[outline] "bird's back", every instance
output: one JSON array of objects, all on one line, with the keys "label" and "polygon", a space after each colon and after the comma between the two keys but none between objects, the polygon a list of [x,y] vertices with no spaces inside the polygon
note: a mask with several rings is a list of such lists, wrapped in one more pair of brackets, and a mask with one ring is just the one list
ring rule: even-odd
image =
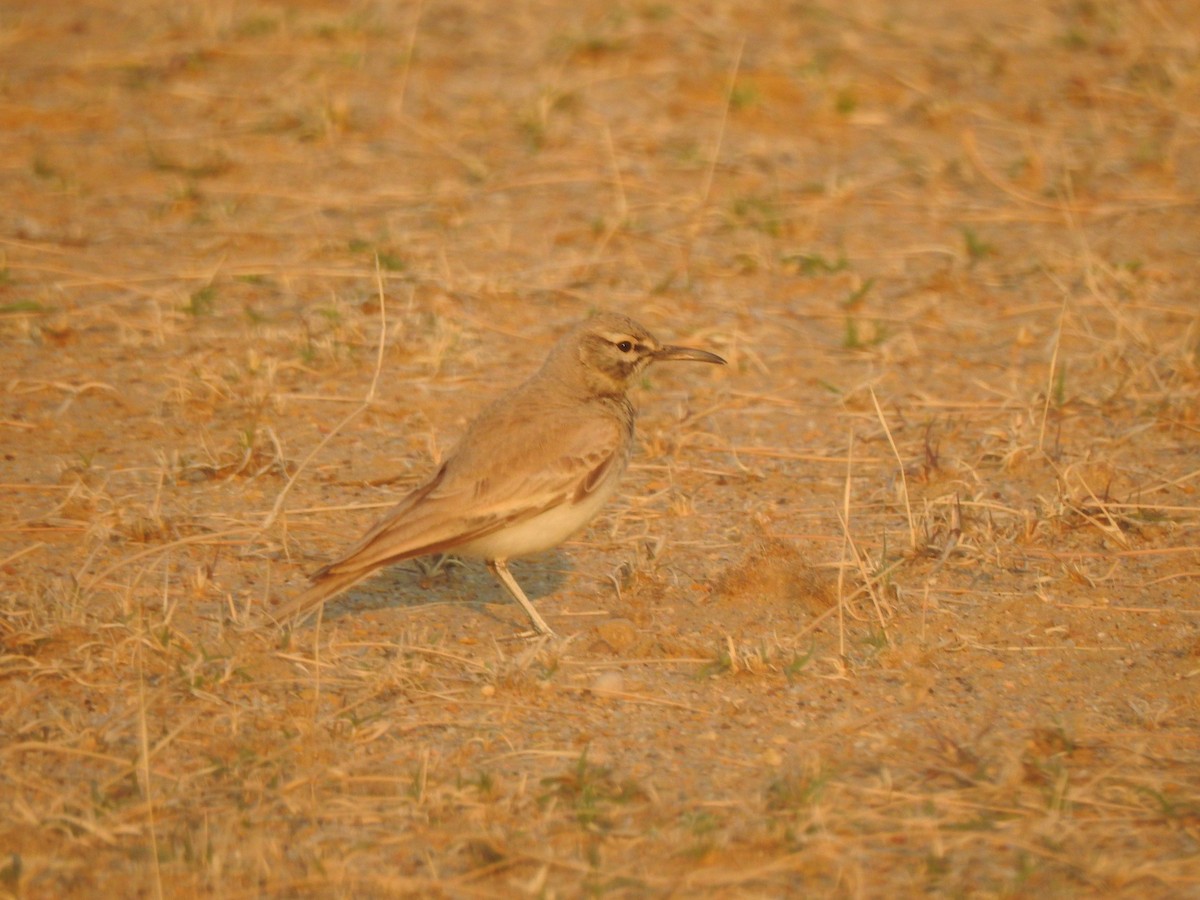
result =
[{"label": "bird's back", "polygon": [[408,495],[342,557],[317,572],[315,578],[361,570],[368,572],[392,562],[427,554],[454,551],[502,529],[513,527],[556,506],[585,503],[603,485],[611,484],[624,470],[632,445],[634,414],[627,398],[594,398],[592,402],[555,403],[538,389],[537,379],[532,379],[481,411],[457,446],[431,478]]}]

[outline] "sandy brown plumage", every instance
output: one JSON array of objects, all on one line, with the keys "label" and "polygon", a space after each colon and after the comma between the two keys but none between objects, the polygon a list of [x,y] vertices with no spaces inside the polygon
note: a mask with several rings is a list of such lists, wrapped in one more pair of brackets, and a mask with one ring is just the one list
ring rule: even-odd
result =
[{"label": "sandy brown plumage", "polygon": [[526,611],[538,632],[553,633],[507,571],[506,560],[551,548],[585,526],[613,492],[632,452],[635,412],[626,394],[632,380],[654,360],[689,359],[723,364],[723,359],[707,352],[661,345],[641,326],[624,316],[603,313],[579,324],[560,340],[536,374],[483,410],[442,465],[428,480],[407,495],[342,556],[313,573],[312,585],[275,613],[280,622],[300,617],[385,566],[414,557],[446,552],[483,559]]}]

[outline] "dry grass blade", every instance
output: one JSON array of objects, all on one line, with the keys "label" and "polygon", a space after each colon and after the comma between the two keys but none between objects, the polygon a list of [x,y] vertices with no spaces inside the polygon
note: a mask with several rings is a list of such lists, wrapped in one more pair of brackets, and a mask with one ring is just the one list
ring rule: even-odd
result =
[{"label": "dry grass blade", "polygon": [[379,259],[376,255],[375,262],[375,272],[379,309],[380,324],[375,367],[370,386],[364,399],[329,431],[296,468],[278,495],[272,508],[259,527],[260,532],[264,532],[274,524],[283,508],[287,497],[295,483],[317,454],[352,421],[369,408],[376,398],[379,379],[382,371],[387,332],[386,305]]},{"label": "dry grass blade", "polygon": [[897,447],[890,428],[879,405],[874,389],[872,387],[870,394],[875,411],[897,463],[910,538],[910,550],[916,551],[918,547],[918,538],[911,505],[906,471],[906,467]]}]

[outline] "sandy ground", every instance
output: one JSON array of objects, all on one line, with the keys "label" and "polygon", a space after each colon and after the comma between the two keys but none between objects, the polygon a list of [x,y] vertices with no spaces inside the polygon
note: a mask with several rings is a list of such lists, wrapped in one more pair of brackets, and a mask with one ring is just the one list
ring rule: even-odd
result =
[{"label": "sandy ground", "polygon": [[[372,897],[1199,896],[1200,860],[1200,8],[1171,0],[1013,4],[548,3],[152,3],[0,4],[0,404],[0,894],[17,897],[172,896]],[[599,307],[632,314],[664,340],[718,351],[730,367],[659,366],[638,389],[640,441],[622,491],[582,536],[512,568],[561,639],[521,639],[524,617],[478,563],[393,567],[327,607],[319,624],[281,632],[270,613],[436,464],[481,405],[534,370],[562,330]]]}]

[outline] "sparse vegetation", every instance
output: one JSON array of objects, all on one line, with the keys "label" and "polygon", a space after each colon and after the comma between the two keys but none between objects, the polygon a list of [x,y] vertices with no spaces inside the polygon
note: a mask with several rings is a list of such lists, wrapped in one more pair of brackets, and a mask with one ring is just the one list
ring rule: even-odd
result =
[{"label": "sparse vegetation", "polygon": [[[7,198],[0,262],[0,500],[0,896],[1093,896],[1173,898],[1200,892],[1200,471],[1200,318],[1196,303],[1196,49],[1180,6],[1079,2],[955,7],[864,0],[849,17],[808,4],[573,4],[528,11],[433,4],[243,9],[128,2],[115,17],[95,3],[26,5],[5,42]],[[622,491],[584,537],[513,569],[565,641],[514,640],[523,618],[477,563],[397,566],[349,593],[309,628],[277,631],[271,610],[439,460],[478,406],[528,373],[565,324],[601,306],[630,310],[666,340],[717,349],[732,365],[700,377],[657,370],[641,387],[639,445]]]}]

